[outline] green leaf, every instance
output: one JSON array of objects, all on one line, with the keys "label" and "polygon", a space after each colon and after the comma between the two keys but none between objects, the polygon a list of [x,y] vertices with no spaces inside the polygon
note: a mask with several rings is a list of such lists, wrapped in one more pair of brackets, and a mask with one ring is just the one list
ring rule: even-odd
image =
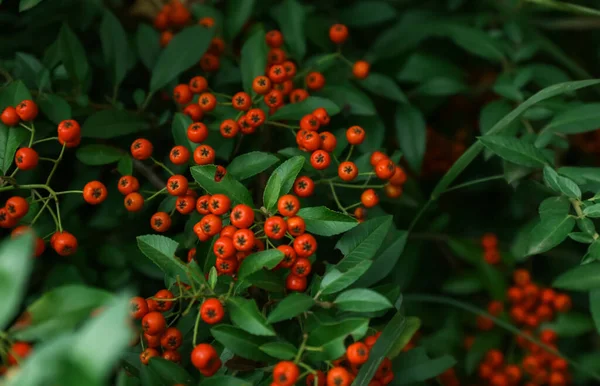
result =
[{"label": "green leaf", "polygon": [[39,4],[42,0],[21,0],[19,4],[19,12],[23,12],[28,10],[34,7]]},{"label": "green leaf", "polygon": [[598,333],[600,333],[600,288],[591,290],[589,295],[590,309],[595,326]]},{"label": "green leaf", "polygon": [[544,7],[557,10],[579,15],[596,16],[596,17],[600,16],[600,11],[595,9],[575,4],[573,4],[561,1],[551,0],[529,0],[531,3],[535,3]]},{"label": "green leaf", "polygon": [[365,27],[380,24],[396,18],[396,10],[388,3],[384,1],[360,1],[340,9],[339,16],[340,19],[345,25],[353,27]]},{"label": "green leaf", "polygon": [[98,144],[96,145],[88,145],[78,148],[76,152],[76,156],[82,163],[95,166],[113,163],[119,161],[123,156],[122,151],[117,148],[105,145]]},{"label": "green leaf", "polygon": [[185,265],[174,255],[179,245],[177,242],[167,237],[159,235],[145,235],[137,237],[137,243],[138,247],[143,254],[151,260],[168,276],[174,278],[179,276],[181,280],[187,280],[187,277]]},{"label": "green leaf", "polygon": [[450,78],[439,77],[435,77],[426,81],[413,91],[419,94],[427,96],[447,96],[454,95],[458,94],[467,90],[468,88],[461,80]]},{"label": "green leaf", "polygon": [[266,343],[264,337],[254,336],[236,327],[223,324],[211,328],[211,334],[218,342],[222,344],[235,354],[247,359],[258,361],[267,361],[271,358],[260,349],[260,346]]},{"label": "green leaf", "polygon": [[128,58],[130,50],[126,33],[118,19],[109,11],[105,10],[99,30],[105,62],[109,74],[115,87],[117,87],[124,80],[128,67]]},{"label": "green leaf", "polygon": [[545,130],[569,134],[576,134],[596,130],[600,125],[600,103],[590,103],[567,109],[557,114],[552,120],[544,129]]},{"label": "green leaf", "polygon": [[396,134],[400,147],[403,152],[408,163],[416,173],[420,172],[426,146],[426,123],[421,111],[410,105],[399,105],[396,110],[395,119]]},{"label": "green leaf", "polygon": [[448,25],[436,32],[445,34],[459,46],[474,55],[497,62],[501,62],[505,61],[504,55],[493,39],[480,29],[473,28],[462,25]]},{"label": "green leaf", "polygon": [[71,119],[72,115],[72,111],[70,106],[68,102],[59,96],[52,94],[42,94],[37,101],[42,112],[47,116],[49,120],[58,125],[63,120]]},{"label": "green leaf", "polygon": [[528,255],[540,254],[549,250],[560,244],[568,235],[572,230],[576,222],[574,218],[569,216],[565,216],[563,217],[554,217],[542,219],[540,223],[534,227],[531,233]]},{"label": "green leaf", "polygon": [[586,233],[582,232],[574,232],[569,234],[569,237],[573,240],[577,242],[586,244],[590,244],[594,242],[594,238],[590,235]]},{"label": "green leaf", "polygon": [[175,113],[172,120],[171,129],[175,144],[178,145],[184,146],[192,153],[199,145],[188,140],[187,133],[188,126],[193,123],[192,119],[189,116],[182,113]]},{"label": "green leaf", "polygon": [[571,269],[565,272],[555,279],[552,285],[553,287],[567,290],[580,291],[588,291],[600,288],[600,262],[592,262],[592,263],[581,265]]},{"label": "green leaf", "polygon": [[559,313],[554,320],[544,325],[544,327],[555,331],[559,336],[567,338],[576,337],[591,333],[594,329],[594,323],[589,314],[585,314],[571,311],[566,313]]},{"label": "green leaf", "polygon": [[27,87],[22,81],[19,80],[11,82],[8,86],[0,90],[0,109],[3,110],[8,106],[15,106],[24,100],[29,99],[29,100],[33,99],[32,96]]},{"label": "green leaf", "polygon": [[502,158],[510,162],[520,165],[530,167],[542,167],[548,162],[541,150],[537,148],[532,144],[523,140],[512,137],[500,135],[485,135],[487,136],[478,137],[479,141],[489,149]]},{"label": "green leaf", "polygon": [[416,317],[406,317],[405,324],[402,332],[386,355],[388,358],[393,359],[399,355],[404,347],[409,343],[411,339],[417,332],[421,326],[421,320]]},{"label": "green leaf", "polygon": [[460,79],[464,78],[463,71],[458,67],[444,58],[421,53],[419,52],[414,52],[408,59],[401,70],[396,76],[398,80],[402,81],[411,82],[423,83],[434,77],[440,77],[454,79]]},{"label": "green leaf", "polygon": [[60,30],[58,38],[58,50],[63,64],[72,81],[77,84],[83,84],[89,71],[89,67],[86,53],[83,46],[75,33],[71,30],[67,24],[63,24]]},{"label": "green leaf", "polygon": [[424,348],[420,347],[404,353],[395,360],[395,371],[401,371],[403,375],[398,385],[408,385],[427,380],[436,377],[455,365],[456,361],[452,356],[447,355],[434,359],[428,358],[424,351]]},{"label": "green leaf", "polygon": [[232,322],[238,327],[254,335],[267,336],[275,336],[275,332],[264,317],[259,310],[256,303],[253,299],[246,299],[239,297],[232,297],[227,300],[227,306]]},{"label": "green leaf", "polygon": [[392,78],[382,74],[376,73],[370,73],[366,79],[358,81],[359,85],[368,91],[372,93],[400,103],[408,103],[408,100],[406,96]]},{"label": "green leaf", "polygon": [[209,29],[199,25],[188,27],[177,33],[164,50],[160,54],[152,71],[152,75],[150,83],[150,91],[154,92],[162,88],[186,70],[197,64],[208,48],[215,32],[214,28]]},{"label": "green leaf", "polygon": [[230,0],[227,4],[225,23],[225,31],[229,40],[233,40],[242,29],[251,16],[255,5],[255,0]]},{"label": "green leaf", "polygon": [[191,385],[193,382],[193,378],[182,366],[167,360],[160,357],[154,357],[150,359],[148,366],[157,377],[168,385],[183,384],[187,384]]},{"label": "green leaf", "polygon": [[249,205],[252,205],[253,200],[249,192],[244,185],[243,185],[228,173],[222,178],[220,182],[216,182],[214,178],[216,171],[216,165],[204,165],[202,166],[196,166],[191,168],[191,174],[195,181],[210,194],[227,194],[234,203],[241,203]]},{"label": "green leaf", "polygon": [[449,278],[443,283],[442,288],[443,291],[451,294],[458,295],[468,295],[476,293],[482,290],[483,286],[480,279],[476,273],[464,275],[454,276]]},{"label": "green leaf", "polygon": [[291,56],[298,61],[302,60],[306,52],[306,45],[304,29],[306,14],[305,8],[296,0],[283,0],[280,4],[274,7],[272,11],[273,18],[277,21],[284,38],[285,45],[289,48]]},{"label": "green leaf", "polygon": [[82,137],[90,138],[103,139],[113,138],[139,132],[148,129],[149,125],[140,116],[121,110],[111,110],[98,111],[87,118],[82,127]]},{"label": "green leaf", "polygon": [[264,268],[271,269],[275,268],[281,261],[284,257],[284,253],[277,249],[271,249],[251,254],[242,261],[238,273],[238,278],[242,280],[253,273],[259,271]]},{"label": "green leaf", "polygon": [[307,341],[307,345],[315,347],[322,347],[324,351],[315,353],[315,359],[324,360],[330,360],[340,358],[345,352],[345,348],[344,341],[348,335],[352,335],[356,339],[360,339],[367,331],[369,320],[360,318],[352,318],[331,324],[327,323],[322,323],[310,333]]},{"label": "green leaf", "polygon": [[379,366],[385,357],[392,351],[399,340],[402,339],[404,333],[407,327],[406,318],[402,313],[397,312],[391,320],[386,325],[377,341],[370,351],[369,358],[366,363],[362,366],[353,384],[357,386],[367,386],[375,374]]},{"label": "green leaf", "polygon": [[243,154],[233,159],[227,167],[227,171],[240,180],[247,179],[264,171],[279,161],[277,157],[269,153],[255,151]]},{"label": "green leaf", "polygon": [[546,165],[543,172],[544,179],[550,188],[557,192],[562,193],[568,197],[572,198],[581,199],[581,191],[579,187],[573,181],[568,178],[560,176],[553,169]]},{"label": "green leaf", "polygon": [[348,83],[343,85],[330,86],[326,86],[320,91],[322,95],[329,98],[341,108],[344,109],[348,109],[350,114],[362,116],[371,116],[376,114],[375,106],[370,98],[360,90]]},{"label": "green leaf", "polygon": [[283,299],[270,313],[267,319],[268,323],[274,323],[290,319],[307,311],[316,303],[313,298],[302,293],[293,293]]},{"label": "green leaf", "polygon": [[218,278],[218,274],[216,268],[213,266],[212,266],[209,272],[208,281],[210,288],[214,290],[215,287],[217,283]]},{"label": "green leaf", "polygon": [[337,115],[340,111],[340,107],[329,99],[314,96],[310,96],[301,102],[285,105],[278,109],[270,118],[270,120],[299,120],[306,115],[311,113],[318,108],[322,107],[327,111],[330,116]]},{"label": "green leaf", "polygon": [[200,385],[201,386],[252,386],[252,383],[232,376],[213,376],[208,378],[204,378]]},{"label": "green leaf", "polygon": [[372,260],[363,260],[351,268],[348,269],[343,272],[335,268],[330,269],[323,278],[320,285],[320,290],[323,295],[333,294],[346,288],[356,282],[369,268],[372,264]]},{"label": "green leaf", "polygon": [[512,111],[512,105],[505,100],[501,99],[501,100],[494,101],[487,104],[483,107],[480,113],[479,122],[480,129],[483,134],[487,133],[500,119]]},{"label": "green leaf", "polygon": [[30,134],[27,130],[21,127],[13,127],[9,128],[0,122],[0,164],[3,174],[6,174],[13,163],[15,154],[18,148],[29,138]]},{"label": "green leaf", "polygon": [[123,350],[128,346],[133,334],[130,323],[129,306],[130,296],[121,295],[113,301],[98,316],[91,318],[77,334],[77,338],[69,351],[70,363],[86,374],[86,379],[106,380],[114,366],[120,357]]},{"label": "green leaf", "polygon": [[27,288],[27,284],[33,264],[33,251],[34,239],[33,234],[29,233],[16,239],[10,239],[3,241],[0,245],[0,291],[4,294],[2,303],[0,305],[0,328],[4,329],[9,322],[13,319]]},{"label": "green leaf", "polygon": [[391,267],[395,267],[404,250],[409,233],[403,230],[399,231],[394,228],[392,228],[384,240],[381,246],[375,255],[373,263],[354,285],[354,287],[361,287],[366,288],[371,286],[382,280],[390,274],[392,270]]},{"label": "green leaf", "polygon": [[306,230],[312,234],[324,236],[331,236],[345,232],[353,228],[358,225],[357,219],[339,212],[334,211],[324,206],[314,207],[303,208],[296,214],[304,219],[306,226]]},{"label": "green leaf", "polygon": [[273,343],[268,343],[261,346],[260,347],[261,350],[272,357],[284,360],[293,360],[299,350],[291,344],[287,342],[271,342]]},{"label": "green leaf", "polygon": [[[499,121],[488,131],[487,135],[492,135],[501,133],[529,108],[540,102],[559,95],[575,91],[579,89],[599,84],[600,80],[587,80],[580,81],[561,83],[546,88],[538,92],[522,103]],[[467,150],[453,165],[435,187],[431,195],[435,199],[451,185],[452,183],[461,173],[477,156],[482,151],[484,147],[482,143],[478,141]]]},{"label": "green leaf", "polygon": [[543,219],[555,217],[563,217],[569,214],[571,204],[567,198],[562,196],[560,197],[551,197],[546,199],[540,204],[539,211],[540,217]]},{"label": "green leaf", "polygon": [[50,290],[29,306],[26,311],[31,317],[31,324],[21,329],[14,329],[12,333],[16,338],[29,341],[38,339],[43,340],[48,340],[61,333],[69,331],[89,316],[92,311],[103,305],[114,296],[107,291],[80,285],[67,285]]},{"label": "green leaf", "polygon": [[294,156],[284,162],[275,169],[267,182],[263,196],[264,205],[269,212],[273,211],[276,208],[278,199],[290,191],[297,176],[300,172],[304,164],[305,158],[301,156]]},{"label": "green leaf", "polygon": [[341,311],[360,312],[373,312],[380,311],[385,309],[392,308],[392,305],[388,299],[382,295],[374,291],[367,289],[362,289],[358,288],[348,290],[338,295],[334,302],[334,303]]},{"label": "green leaf", "polygon": [[277,271],[260,270],[252,274],[245,278],[244,282],[240,283],[240,285],[251,285],[269,292],[277,293],[281,293],[285,291],[285,287],[281,276]]},{"label": "green leaf", "polygon": [[587,207],[583,210],[583,214],[588,217],[595,218],[596,218],[600,217],[600,204],[595,204]]},{"label": "green leaf", "polygon": [[119,161],[117,167],[117,169],[121,175],[132,175],[133,173],[133,162],[132,158],[128,155],[124,155]]},{"label": "green leaf", "polygon": [[344,257],[336,266],[339,271],[344,272],[354,267],[363,261],[367,260],[371,260],[381,245],[392,223],[392,215],[374,218],[359,225],[342,236],[335,246],[336,249],[340,250]]},{"label": "green leaf", "polygon": [[246,41],[243,46],[241,52],[241,62],[240,66],[242,74],[242,81],[244,91],[253,95],[255,94],[252,88],[252,82],[257,76],[264,75],[265,69],[267,65],[267,60],[268,48],[265,41],[265,32],[261,29],[257,29]]},{"label": "green leaf", "polygon": [[151,71],[154,67],[158,59],[158,57],[161,51],[160,42],[160,35],[158,31],[146,24],[140,24],[136,33],[135,39],[138,55],[147,69]]}]

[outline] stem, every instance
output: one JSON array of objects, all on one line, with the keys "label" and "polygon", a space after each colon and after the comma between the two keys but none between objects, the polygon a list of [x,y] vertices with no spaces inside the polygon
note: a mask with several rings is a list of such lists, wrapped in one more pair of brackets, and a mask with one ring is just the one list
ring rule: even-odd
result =
[{"label": "stem", "polygon": [[498,326],[516,335],[518,335],[539,346],[550,353],[558,356],[570,363],[574,367],[587,374],[600,382],[600,375],[567,357],[558,351],[548,346],[544,343],[524,333],[513,325],[495,317],[480,309],[469,304],[450,298],[440,296],[421,294],[415,294],[413,295],[404,295],[404,301],[408,301],[449,305],[454,307],[459,308],[476,315],[484,316],[492,320]]},{"label": "stem", "polygon": [[574,199],[570,199],[570,201],[579,219],[585,217],[581,209],[581,202],[578,200]]},{"label": "stem", "polygon": [[31,148],[33,144],[35,135],[35,127],[33,122],[31,122],[31,134],[28,147],[30,147]]},{"label": "stem", "polygon": [[140,112],[144,111],[147,106],[149,103],[154,93],[155,92],[150,92],[147,96],[143,103],[142,104],[139,110]]},{"label": "stem", "polygon": [[304,333],[302,342],[299,348],[295,358],[294,361],[295,363],[299,363],[302,355],[306,346],[306,343],[308,338],[308,334],[305,334]]},{"label": "stem", "polygon": [[198,328],[200,320],[201,314],[198,310],[198,314],[195,323],[194,327],[193,340],[193,347],[197,346],[196,345]]},{"label": "stem", "polygon": [[33,142],[30,146],[32,146],[41,143],[49,141],[57,141],[58,139],[58,137],[50,137],[42,139]]},{"label": "stem", "polygon": [[337,187],[347,188],[358,189],[366,189],[371,188],[376,189],[380,189],[385,187],[385,184],[377,185],[359,185],[340,183],[334,183],[330,182],[330,184],[332,184]]},{"label": "stem", "polygon": [[47,200],[42,200],[44,201],[44,205],[42,207],[38,212],[35,217],[31,220],[30,224],[31,226],[35,224],[35,223],[39,218],[47,206],[50,201],[50,199],[45,199]]},{"label": "stem", "polygon": [[29,131],[32,132],[32,129],[23,123],[21,122],[20,121],[19,125]]},{"label": "stem", "polygon": [[335,201],[338,206],[339,209],[345,214],[347,214],[347,212],[344,208],[340,202],[335,190],[334,184],[330,182],[329,184]]},{"label": "stem", "polygon": [[149,158],[155,163],[155,165],[159,166],[169,173],[170,175],[174,175],[174,174],[167,166],[153,158],[154,157]]},{"label": "stem", "polygon": [[68,190],[70,191],[66,191],[56,192],[57,197],[58,195],[71,194],[83,194],[83,191],[81,190]]},{"label": "stem", "polygon": [[346,161],[348,161],[350,158],[352,154],[354,149],[354,145],[351,145],[349,152],[345,160]]},{"label": "stem", "polygon": [[[58,158],[57,159],[45,183],[45,185],[49,185],[52,178],[55,172],[60,161],[62,160],[66,146],[66,142],[65,144],[63,144],[61,151]],[[56,198],[56,194],[53,190],[54,195]],[[57,202],[58,200],[56,199],[55,197],[56,200]]]},{"label": "stem", "polygon": [[273,121],[266,121],[265,124],[286,128],[293,129],[291,130],[296,130],[300,128],[299,126],[294,126],[281,123]]},{"label": "stem", "polygon": [[427,202],[420,210],[415,217],[411,223],[408,229],[408,233],[412,232],[412,231],[424,213],[429,207],[433,202],[435,200],[431,197]]},{"label": "stem", "polygon": [[58,162],[54,159],[46,157],[39,157],[39,160],[51,162],[55,163]]},{"label": "stem", "polygon": [[490,181],[504,179],[504,175],[503,174],[501,175],[497,175],[483,178],[470,181],[460,184],[456,185],[453,187],[447,189],[442,193],[445,193],[463,188]]},{"label": "stem", "polygon": [[144,201],[149,201],[156,197],[157,196],[163,194],[165,191],[166,193],[166,187],[158,191]]},{"label": "stem", "polygon": [[[59,217],[56,216],[56,215],[51,208],[52,207],[47,207],[49,212],[53,218],[56,227],[57,226],[62,232],[62,225],[60,224]],[[34,189],[33,188],[32,193],[41,199],[44,200],[44,198]]]},{"label": "stem", "polygon": [[345,207],[346,210],[354,208],[359,206],[363,203],[359,201],[360,202],[358,202],[347,207]]}]

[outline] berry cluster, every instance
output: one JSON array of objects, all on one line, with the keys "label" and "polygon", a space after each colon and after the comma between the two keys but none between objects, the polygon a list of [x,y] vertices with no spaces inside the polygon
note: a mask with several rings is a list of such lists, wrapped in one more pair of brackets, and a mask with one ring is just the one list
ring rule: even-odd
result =
[{"label": "berry cluster", "polygon": [[501,257],[500,253],[498,249],[498,240],[496,235],[491,233],[487,233],[482,236],[481,240],[481,244],[484,249],[484,258],[485,262],[491,265],[498,265],[501,261]]}]

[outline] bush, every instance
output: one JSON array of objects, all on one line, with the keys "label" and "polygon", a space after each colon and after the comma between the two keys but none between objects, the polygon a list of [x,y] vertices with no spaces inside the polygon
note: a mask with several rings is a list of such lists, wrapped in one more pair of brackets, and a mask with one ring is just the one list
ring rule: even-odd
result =
[{"label": "bush", "polygon": [[579,30],[596,27],[600,10],[553,0],[455,1],[420,2],[369,0],[319,2],[233,0],[109,1],[20,0],[3,4],[0,55],[0,158],[2,203],[0,223],[7,237],[0,247],[0,285],[4,299],[0,311],[0,385],[280,385],[492,385],[592,385],[600,381],[597,333],[600,329],[600,246],[594,220],[600,216],[600,170],[597,166],[600,82],[587,72],[599,63],[589,49],[596,36]]}]

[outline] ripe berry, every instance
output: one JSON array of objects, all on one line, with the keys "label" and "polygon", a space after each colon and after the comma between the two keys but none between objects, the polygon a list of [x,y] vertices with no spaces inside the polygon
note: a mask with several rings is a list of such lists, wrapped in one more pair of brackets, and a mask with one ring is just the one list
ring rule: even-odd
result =
[{"label": "ripe berry", "polygon": [[199,197],[196,202],[196,210],[201,214],[205,215],[210,213],[209,207],[210,195],[204,195],[200,197]]},{"label": "ripe berry", "polygon": [[305,232],[306,226],[304,221],[301,217],[297,216],[292,216],[294,217],[289,217],[286,222],[287,223],[288,231],[291,235],[296,237],[301,235]]},{"label": "ripe berry", "polygon": [[230,217],[231,224],[238,228],[242,229],[245,228],[249,228],[253,224],[254,220],[254,212],[250,206],[243,204],[237,204],[231,212]]},{"label": "ripe berry", "polygon": [[172,175],[167,181],[166,188],[169,193],[174,196],[180,196],[185,194],[188,189],[188,181],[186,177],[182,175]]},{"label": "ripe berry", "polygon": [[295,275],[291,274],[289,274],[286,279],[286,287],[288,290],[301,292],[306,290],[307,285],[307,281],[306,277],[299,277]]},{"label": "ripe berry", "polygon": [[262,76],[257,76],[253,81],[252,87],[254,92],[258,94],[263,95],[267,94],[271,89],[271,82],[269,78],[261,75]]},{"label": "ripe berry", "polygon": [[281,215],[286,217],[293,216],[297,213],[300,208],[300,203],[297,197],[290,194],[288,194],[280,197],[277,204],[278,210]]},{"label": "ripe berry", "polygon": [[298,257],[302,258],[303,257],[308,257],[317,251],[317,243],[315,239],[312,235],[306,233],[295,238],[293,243],[293,247]]},{"label": "ripe berry", "polygon": [[169,44],[173,37],[174,36],[172,32],[170,31],[164,31],[161,33],[160,40],[160,45],[161,47],[165,47]]},{"label": "ripe berry", "polygon": [[290,96],[289,98],[291,103],[298,103],[304,101],[309,95],[307,91],[303,89],[296,89],[292,91],[291,90]]},{"label": "ripe berry", "polygon": [[298,258],[295,262],[291,269],[291,274],[292,274],[299,277],[305,277],[309,275],[311,271],[311,261],[306,258]]},{"label": "ripe berry", "polygon": [[318,130],[320,126],[320,121],[312,114],[306,114],[300,121],[300,128],[304,130],[313,131],[318,131]]},{"label": "ripe berry", "polygon": [[187,136],[190,141],[196,143],[200,143],[206,140],[208,136],[208,129],[204,123],[200,122],[194,122],[188,126],[187,131]]},{"label": "ripe berry", "polygon": [[363,79],[367,78],[369,74],[370,66],[368,62],[364,61],[361,60],[354,63],[352,71],[355,78],[359,79]]},{"label": "ripe berry", "polygon": [[401,186],[406,182],[407,178],[407,177],[404,171],[401,167],[396,165],[395,168],[394,173],[390,179],[389,178],[389,182],[393,185],[397,186]]},{"label": "ripe berry", "polygon": [[0,208],[0,227],[5,228],[11,228],[15,226],[17,222],[17,219],[9,215],[9,214],[6,208]]},{"label": "ripe berry", "polygon": [[190,90],[195,94],[201,93],[205,91],[208,87],[207,79],[202,76],[195,76],[190,80],[189,85]]},{"label": "ripe berry", "polygon": [[283,103],[284,96],[282,92],[276,89],[272,90],[264,96],[264,101],[266,105],[272,108],[276,108],[284,104]]},{"label": "ripe berry", "polygon": [[29,205],[28,201],[24,198],[19,196],[13,196],[6,201],[5,208],[8,213],[8,215],[16,219],[19,219],[26,215],[29,209]]},{"label": "ripe berry", "polygon": [[395,171],[395,164],[389,159],[385,159],[380,161],[374,166],[374,170],[377,177],[384,180],[387,180],[392,177]]},{"label": "ripe berry", "polygon": [[21,170],[29,170],[34,169],[37,165],[39,161],[39,155],[34,149],[26,147],[27,148],[22,148],[18,149],[15,155],[15,162],[17,167]]},{"label": "ripe berry", "polygon": [[264,231],[268,238],[279,240],[284,237],[287,230],[287,225],[285,221],[282,217],[277,216],[273,216],[265,220],[264,226]]},{"label": "ripe berry", "polygon": [[376,193],[373,189],[366,189],[361,195],[361,201],[363,205],[367,208],[369,208],[373,207],[377,205],[379,201],[378,195]]},{"label": "ripe berry", "polygon": [[221,135],[225,138],[232,138],[236,136],[239,130],[239,126],[237,122],[231,119],[226,119],[221,123],[220,127],[220,131]]},{"label": "ripe berry", "polygon": [[338,169],[338,175],[342,180],[347,181],[351,181],[355,179],[357,177],[358,173],[358,169],[354,163],[350,161],[346,161],[339,164]]},{"label": "ripe berry", "polygon": [[288,79],[292,79],[296,74],[297,72],[297,68],[295,64],[291,61],[288,60],[283,63],[283,66],[287,75]]},{"label": "ripe berry", "polygon": [[295,263],[296,259],[296,254],[294,250],[291,246],[287,245],[282,245],[276,248],[281,251],[284,255],[284,257],[280,264],[281,268],[289,268]]},{"label": "ripe berry", "polygon": [[192,213],[195,208],[196,200],[193,196],[189,195],[186,194],[185,196],[181,196],[177,198],[175,205],[175,209],[180,213],[184,215],[186,215]]},{"label": "ripe berry", "polygon": [[306,176],[301,176],[296,179],[293,186],[294,188],[294,192],[297,196],[302,197],[308,197],[312,195],[314,191],[315,186],[314,182],[310,177]]},{"label": "ripe berry", "polygon": [[251,230],[247,229],[240,229],[236,231],[233,237],[234,247],[237,249],[235,250],[244,252],[252,250],[257,240],[254,234]]},{"label": "ripe berry", "polygon": [[217,234],[221,231],[222,227],[222,222],[221,218],[213,214],[206,214],[200,221],[200,225],[202,232],[209,236],[213,236]]},{"label": "ripe berry", "polygon": [[170,152],[169,157],[171,162],[176,165],[182,165],[186,164],[189,160],[190,156],[190,153],[188,149],[184,146],[179,145],[174,147],[173,147]]},{"label": "ripe berry", "polygon": [[321,89],[325,86],[325,77],[319,72],[311,72],[306,76],[305,80],[307,87],[311,90],[317,91]]},{"label": "ripe berry", "polygon": [[146,301],[141,297],[133,297],[130,301],[130,313],[131,317],[137,320],[141,319],[142,318],[148,313],[148,307]]},{"label": "ripe berry", "polygon": [[200,66],[204,71],[209,72],[217,71],[219,69],[220,65],[220,60],[218,56],[214,54],[206,52],[201,58],[200,61]]},{"label": "ripe berry", "polygon": [[369,356],[369,349],[366,344],[360,342],[356,342],[347,347],[346,354],[349,362],[354,365],[359,365],[364,364],[368,360]]},{"label": "ripe berry", "polygon": [[392,198],[397,198],[401,196],[403,192],[403,188],[400,186],[393,185],[389,183],[385,185],[384,190],[385,193],[387,197]]},{"label": "ripe berry", "polygon": [[127,175],[121,177],[118,182],[118,188],[119,192],[125,195],[138,191],[140,188],[139,182],[137,178],[133,176],[127,176]]},{"label": "ripe berry", "polygon": [[137,192],[134,192],[127,194],[124,199],[124,204],[127,210],[131,212],[136,212],[141,210],[144,204],[144,199],[142,195]]},{"label": "ripe berry", "polygon": [[3,124],[10,127],[15,126],[19,123],[20,119],[20,118],[15,108],[11,106],[7,106],[4,110],[1,115],[0,118]]},{"label": "ripe berry", "polygon": [[281,32],[277,30],[271,30],[265,35],[265,39],[268,46],[273,48],[277,48],[281,46],[283,43],[283,36]]},{"label": "ripe berry", "polygon": [[160,339],[160,343],[164,350],[175,350],[181,346],[183,337],[181,332],[178,328],[171,327],[166,329],[166,330]]},{"label": "ripe berry", "polygon": [[[172,350],[164,350],[162,356],[162,358],[171,362],[176,363],[180,363],[181,361],[181,355],[178,351]],[[176,386],[178,385],[173,385]]]},{"label": "ripe berry", "polygon": [[224,315],[224,311],[223,307],[221,303],[218,299],[214,298],[208,298],[201,304],[200,311],[201,317],[204,322],[208,324],[214,324],[219,323],[222,319]]},{"label": "ripe berry", "polygon": [[232,98],[232,107],[240,111],[244,111],[248,110],[251,106],[252,104],[252,100],[250,96],[246,93],[244,92],[237,92]]},{"label": "ripe berry", "polygon": [[[174,303],[172,300],[174,296],[172,292],[166,289],[162,289],[157,292],[154,296],[156,304],[156,310],[160,312],[165,312],[169,310],[173,307]],[[162,299],[166,299],[168,301],[163,301]]]},{"label": "ripe berry", "polygon": [[193,154],[194,162],[199,165],[205,165],[214,163],[215,157],[215,152],[213,148],[208,145],[204,144],[199,146],[195,149]]},{"label": "ripe berry", "polygon": [[[279,48],[271,48],[268,53],[267,56],[267,61],[269,66],[274,65],[279,65],[283,63],[286,59],[286,52]],[[269,76],[271,80],[273,79]]]},{"label": "ripe berry", "polygon": [[34,101],[30,100],[22,100],[16,107],[16,111],[18,115],[22,121],[33,121],[37,117],[38,113],[38,106]]},{"label": "ripe berry", "polygon": [[331,158],[328,152],[324,150],[316,150],[311,154],[310,161],[312,166],[317,170],[324,170],[328,168],[331,162]]},{"label": "ripe berry", "polygon": [[352,377],[350,373],[343,367],[335,367],[328,371],[327,378],[327,385],[344,386],[350,386],[352,382]]},{"label": "ripe berry", "polygon": [[158,335],[162,333],[166,328],[166,322],[164,316],[159,312],[153,311],[145,315],[142,320],[142,327],[145,333],[152,335]]},{"label": "ripe berry", "polygon": [[214,362],[215,362],[219,359],[216,350],[209,344],[202,343],[195,346],[191,353],[191,361],[194,367],[198,369],[203,369],[212,367]]},{"label": "ripe berry", "polygon": [[318,150],[321,146],[321,139],[317,132],[307,131],[302,135],[302,139],[301,137],[303,147],[308,151],[313,151]]},{"label": "ripe berry", "polygon": [[192,103],[192,104],[187,105],[183,110],[183,114],[187,115],[188,116],[192,119],[192,121],[196,122],[202,119],[204,113],[200,106],[197,104]]},{"label": "ripe berry", "polygon": [[8,365],[17,365],[19,361],[21,361],[28,357],[32,353],[32,348],[30,344],[25,342],[14,342],[10,347],[7,358]]},{"label": "ripe berry", "polygon": [[106,199],[108,193],[106,188],[104,184],[98,181],[91,181],[84,186],[83,191],[83,197],[86,202],[90,204],[94,205],[98,204],[102,202]]},{"label": "ripe berry", "polygon": [[223,237],[233,239],[233,236],[238,229],[234,226],[232,225],[228,225],[224,227],[223,227],[219,235],[221,237]]},{"label": "ripe berry", "polygon": [[228,237],[220,237],[213,243],[213,251],[217,258],[226,259],[232,258],[236,252],[232,239]]},{"label": "ripe berry", "polygon": [[210,93],[206,92],[200,95],[198,101],[199,105],[204,112],[209,112],[215,109],[217,102],[217,101],[214,95]]},{"label": "ripe berry", "polygon": [[273,370],[273,378],[276,385],[281,386],[293,386],[296,382],[300,374],[298,367],[294,362],[288,361],[283,361],[276,364]]},{"label": "ripe berry", "polygon": [[171,219],[168,213],[164,212],[158,212],[151,216],[150,222],[152,229],[160,233],[168,231],[171,225]]},{"label": "ripe berry", "polygon": [[173,94],[173,98],[176,103],[183,105],[190,103],[193,97],[193,95],[192,91],[188,85],[186,84],[178,84],[174,89]]},{"label": "ripe berry", "polygon": [[218,273],[228,275],[233,275],[236,271],[238,266],[238,262],[237,259],[222,259],[217,257],[215,265],[216,268]]},{"label": "ripe berry", "polygon": [[379,151],[375,151],[371,154],[370,159],[370,163],[374,168],[376,164],[382,160],[390,158],[388,156],[383,153]]},{"label": "ripe berry", "polygon": [[153,146],[151,142],[145,139],[141,138],[134,141],[131,146],[131,153],[133,157],[138,160],[145,160],[151,157],[153,150]]},{"label": "ripe berry", "polygon": [[329,37],[332,42],[336,44],[343,44],[347,38],[348,36],[348,30],[346,26],[342,24],[335,24],[330,27],[329,33]]},{"label": "ripe berry", "polygon": [[78,245],[77,239],[69,232],[64,231],[60,233],[56,232],[51,243],[51,245],[58,255],[62,256],[68,256],[76,253]]},{"label": "ripe berry", "polygon": [[364,141],[365,137],[365,132],[363,128],[359,126],[352,126],[347,130],[346,135],[349,144],[354,145],[359,145]]},{"label": "ripe berry", "polygon": [[204,17],[198,20],[198,24],[206,28],[210,28],[214,26],[215,24],[215,20],[211,17]]},{"label": "ripe berry", "polygon": [[264,123],[264,122],[266,118],[264,111],[260,109],[256,108],[257,109],[250,109],[246,115],[246,120],[249,125],[256,128],[257,127]]},{"label": "ripe berry", "polygon": [[231,200],[226,195],[222,194],[216,194],[211,197],[209,204],[209,211],[214,214],[220,216],[224,214],[230,210],[231,204]]},{"label": "ripe berry", "polygon": [[322,126],[325,126],[329,124],[330,120],[330,118],[325,108],[320,107],[320,108],[315,109],[312,114],[317,118]]},{"label": "ripe berry", "polygon": [[333,152],[335,149],[337,145],[337,140],[335,136],[331,133],[329,132],[322,132],[319,134],[321,138],[321,149],[327,152]]},{"label": "ripe berry", "polygon": [[64,142],[71,142],[77,140],[81,135],[81,129],[79,124],[77,121],[69,119],[70,120],[64,120],[59,123],[57,130],[58,134],[58,138]]}]

